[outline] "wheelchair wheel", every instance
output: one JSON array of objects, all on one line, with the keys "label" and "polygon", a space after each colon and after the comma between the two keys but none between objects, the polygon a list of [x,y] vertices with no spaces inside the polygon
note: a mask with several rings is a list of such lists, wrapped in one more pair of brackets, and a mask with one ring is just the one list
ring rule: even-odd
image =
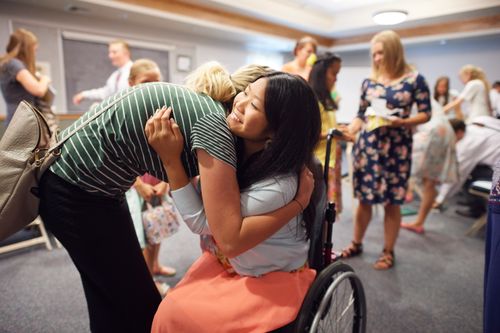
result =
[{"label": "wheelchair wheel", "polygon": [[323,270],[318,276],[312,285],[306,296],[296,321],[295,333],[314,332],[343,333],[343,332],[364,333],[366,328],[366,301],[363,287],[361,282],[351,267],[341,262],[334,262]]}]

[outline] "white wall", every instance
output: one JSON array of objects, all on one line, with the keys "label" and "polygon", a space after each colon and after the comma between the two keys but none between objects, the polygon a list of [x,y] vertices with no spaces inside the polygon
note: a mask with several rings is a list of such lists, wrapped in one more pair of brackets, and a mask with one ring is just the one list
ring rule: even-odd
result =
[{"label": "white wall", "polygon": [[[54,10],[30,7],[13,3],[0,2],[0,47],[2,51],[7,43],[12,21],[18,24],[24,22],[30,28],[34,30],[33,26],[40,26],[40,33],[49,41],[40,43],[39,55],[41,60],[50,62],[55,88],[59,94],[55,101],[58,112],[64,113],[66,109],[64,94],[64,73],[62,69],[61,54],[52,49],[43,49],[58,47],[58,33],[64,30],[101,34],[115,37],[128,38],[166,44],[175,46],[175,50],[171,52],[170,63],[170,82],[181,83],[187,73],[177,71],[174,65],[178,54],[189,55],[193,57],[193,67],[209,60],[217,60],[224,64],[230,72],[247,63],[258,53],[269,56],[272,61],[269,65],[276,67],[280,59],[290,54],[282,54],[276,51],[265,51],[265,44],[251,46],[235,42],[229,42],[194,35],[196,28],[184,34],[168,30],[168,26],[163,29],[128,24],[122,20],[101,20]],[[500,80],[500,35],[496,35],[454,40],[449,40],[443,45],[439,42],[406,45],[407,59],[423,73],[432,88],[437,76],[450,75],[452,87],[460,91],[463,86],[457,77],[459,68],[463,65],[469,63],[481,66],[486,72],[490,81]],[[370,67],[370,62],[368,49],[359,51],[340,52],[344,67]],[[353,88],[361,86],[360,78],[349,79],[348,75],[343,76],[341,71],[339,81],[348,79]],[[5,114],[5,105],[1,97],[0,114]],[[359,88],[354,88],[359,93]]]},{"label": "white wall", "polygon": [[[169,31],[167,27],[163,29],[128,24],[122,20],[101,20],[49,9],[28,7],[18,3],[0,3],[0,54],[2,54],[13,25],[17,27],[24,26],[35,33],[39,38],[40,45],[37,56],[37,60],[50,62],[54,87],[58,93],[55,102],[57,113],[65,113],[67,109],[64,96],[65,92],[64,74],[62,60],[62,54],[55,49],[59,43],[60,33],[65,30],[108,36],[119,38],[141,40],[156,43],[162,43],[175,46],[170,57],[170,82],[182,83],[187,73],[177,71],[175,66],[177,55],[187,55],[192,57],[192,68],[211,59],[221,62],[230,72],[247,63],[247,56],[253,50],[243,43],[230,42],[198,36],[191,34],[180,34],[174,31]],[[5,114],[5,103],[0,96],[0,114]],[[273,51],[274,56],[282,57],[279,52]],[[96,86],[102,84],[97,81]]]}]

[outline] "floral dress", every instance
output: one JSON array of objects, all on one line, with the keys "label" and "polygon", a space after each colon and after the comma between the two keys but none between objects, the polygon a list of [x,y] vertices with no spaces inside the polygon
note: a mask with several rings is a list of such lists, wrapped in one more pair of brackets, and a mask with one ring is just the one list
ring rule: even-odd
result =
[{"label": "floral dress", "polygon": [[411,175],[417,184],[421,184],[424,178],[430,179],[439,183],[452,183],[458,181],[458,164],[455,146],[456,138],[454,131],[442,109],[441,105],[432,99],[432,119],[424,125],[418,127],[418,131],[413,136],[412,169]]},{"label": "floral dress", "polygon": [[[376,204],[378,203],[398,205],[403,204],[411,168],[412,138],[411,128],[403,127],[394,128],[386,126],[382,126],[370,131],[363,129],[354,147],[354,171],[353,182],[355,195],[363,204]],[[387,109],[400,109],[396,115],[402,118],[409,118],[413,104],[416,103],[418,111],[431,115],[431,106],[429,89],[424,77],[416,72],[410,72],[397,83],[386,86],[371,79],[367,79],[363,81],[358,117],[365,120],[364,114],[373,99],[383,99],[387,100]]]}]

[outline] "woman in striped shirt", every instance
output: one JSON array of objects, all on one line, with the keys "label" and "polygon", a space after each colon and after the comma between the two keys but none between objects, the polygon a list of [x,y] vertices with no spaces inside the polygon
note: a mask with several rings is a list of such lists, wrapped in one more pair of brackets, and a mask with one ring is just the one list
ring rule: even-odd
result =
[{"label": "woman in striped shirt", "polygon": [[[294,320],[315,274],[313,270],[305,268],[309,247],[308,238],[314,218],[311,212],[315,205],[309,205],[303,215],[293,218],[276,233],[260,242],[250,232],[258,235],[263,231],[259,228],[249,228],[243,233],[233,232],[239,228],[224,220],[212,220],[204,214],[201,198],[189,181],[179,158],[184,141],[178,127],[169,117],[169,111],[161,110],[147,125],[146,132],[150,142],[160,155],[168,173],[173,197],[180,212],[191,230],[202,235],[203,255],[196,261],[176,287],[168,293],[155,316],[152,331],[156,333],[167,332],[267,332],[283,326]],[[297,76],[276,72],[260,78],[235,97],[232,112],[227,119],[231,132],[238,136],[238,182],[242,190],[241,199],[241,209],[244,216],[261,214],[272,211],[294,200],[300,170],[311,163],[315,146],[319,139],[321,126],[319,107],[314,93],[305,80]],[[229,237],[236,237],[240,243],[247,244],[247,248],[242,247],[240,251],[228,252],[219,246],[220,240],[225,234]],[[205,178],[201,175],[201,189],[203,200],[206,204]],[[217,298],[217,305],[212,304]],[[311,173],[306,171],[303,176]]]},{"label": "woman in striped shirt", "polygon": [[[162,106],[172,106],[172,115],[178,124],[186,141],[182,156],[183,167],[190,178],[201,173],[205,181],[205,208],[209,219],[228,221],[236,225],[242,225],[239,201],[239,190],[236,179],[236,152],[233,139],[225,118],[226,110],[223,103],[230,103],[233,96],[268,69],[256,66],[248,66],[236,72],[231,76],[218,72],[210,74],[207,68],[191,82],[204,83],[206,94],[199,94],[188,88],[168,83],[149,83],[133,87],[108,98],[88,112],[62,133],[63,137],[102,108],[107,110],[68,139],[62,148],[60,156],[40,180],[40,214],[46,225],[66,248],[80,273],[89,310],[90,327],[93,332],[127,331],[148,332],[153,316],[161,299],[142,256],[125,199],[124,194],[133,183],[137,176],[148,173],[163,181],[169,181],[159,157],[148,143],[144,130],[147,120]],[[296,203],[291,203],[272,214],[245,218],[245,222],[265,225],[262,230],[269,235],[301,211]],[[236,243],[235,239],[221,238],[220,246],[232,251],[240,251],[241,244]],[[299,191],[297,198],[305,208],[312,189],[304,185],[304,191]]]}]

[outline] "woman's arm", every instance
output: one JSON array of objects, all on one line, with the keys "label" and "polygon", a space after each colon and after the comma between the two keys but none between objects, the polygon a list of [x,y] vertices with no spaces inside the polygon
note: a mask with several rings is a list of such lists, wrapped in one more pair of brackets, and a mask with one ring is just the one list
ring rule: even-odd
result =
[{"label": "woman's arm", "polygon": [[461,103],[456,106],[455,105],[454,111],[455,109],[455,114],[456,118],[460,120],[464,120],[465,117],[461,108]]},{"label": "woman's arm", "polygon": [[27,69],[23,69],[18,72],[16,76],[16,80],[31,94],[37,97],[43,97],[47,91],[50,80],[47,76],[41,76],[40,80],[37,80]]},{"label": "woman's arm", "polygon": [[391,117],[391,127],[410,127],[424,123],[428,121],[431,117],[431,106],[430,93],[428,85],[425,79],[422,75],[418,74],[416,78],[414,87],[413,88],[412,95],[417,106],[418,112],[416,115],[409,117],[404,119],[399,117]]},{"label": "woman's arm", "polygon": [[[451,109],[458,107],[456,106],[460,106],[463,101],[463,98],[461,97],[457,97],[456,99],[450,102],[443,107],[443,110],[446,115]],[[458,119],[463,119],[463,118],[463,114],[460,108],[460,114],[462,117],[462,118],[459,118],[458,115],[458,111],[457,113],[457,117]]]},{"label": "woman's arm", "polygon": [[[213,157],[203,150],[198,149],[197,154],[201,179],[203,180],[202,193],[206,216],[211,232],[223,254],[229,257],[234,257],[255,246],[272,235],[301,212],[303,207],[307,207],[314,185],[314,180],[310,171],[306,168],[301,174],[299,188],[294,200],[287,205],[271,213],[242,219],[240,207],[240,194],[235,170],[232,166]],[[189,181],[180,161],[180,154],[182,150],[183,139],[178,127],[173,120],[169,120],[170,111],[161,109],[146,125],[146,133],[149,142],[157,152],[162,160],[168,176],[171,188],[175,190],[185,186]]]},{"label": "woman's arm", "polygon": [[427,113],[422,112],[408,118],[392,117],[390,118],[391,122],[391,127],[409,127],[413,126],[427,122],[430,118]]},{"label": "woman's arm", "polygon": [[357,117],[348,125],[348,132],[353,136],[357,134],[361,128],[363,124],[363,120],[361,118]]},{"label": "woman's arm", "polygon": [[238,255],[255,246],[271,236],[302,211],[302,207],[307,207],[314,185],[314,180],[310,171],[306,170],[301,173],[299,190],[294,200],[285,206],[270,213],[258,216],[241,217],[240,202],[240,195],[235,170],[227,164],[214,158],[202,150],[197,150],[202,187],[202,196],[208,223],[213,236],[222,252],[230,258]]}]

